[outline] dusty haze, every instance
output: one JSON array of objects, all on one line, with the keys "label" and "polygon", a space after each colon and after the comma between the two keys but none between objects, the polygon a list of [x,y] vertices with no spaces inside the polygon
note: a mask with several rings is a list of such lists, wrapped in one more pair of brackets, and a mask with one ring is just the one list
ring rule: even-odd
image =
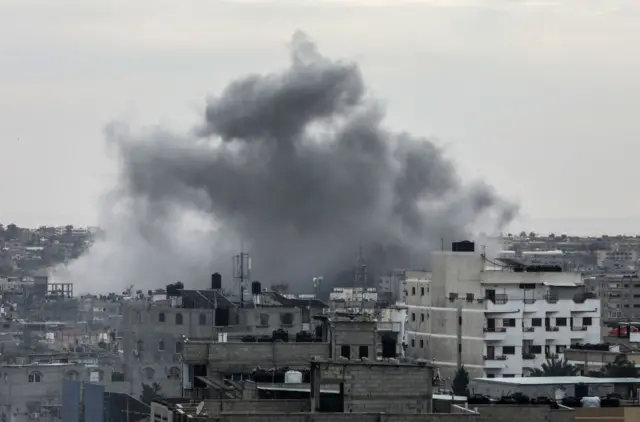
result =
[{"label": "dusty haze", "polygon": [[173,133],[160,127],[134,133],[124,124],[111,124],[105,132],[109,143],[117,150],[120,172],[117,188],[105,199],[102,222],[108,237],[58,275],[75,282],[79,291],[118,291],[131,284],[146,291],[180,279],[189,286],[207,287],[210,271],[218,270],[225,276],[225,287],[230,288],[231,256],[240,250],[241,241],[253,258],[253,278],[268,284],[285,281],[303,291],[310,290],[310,278],[319,274],[329,279],[354,264],[359,244],[364,244],[370,266],[378,273],[393,267],[427,267],[429,250],[470,236],[476,229],[494,233],[514,218],[517,208],[497,195],[491,187],[481,182],[463,183],[452,163],[443,155],[443,151],[427,139],[389,131],[383,127],[384,110],[374,98],[370,98],[358,66],[352,62],[332,60],[321,55],[314,44],[301,32],[291,38],[291,66],[280,73],[248,75],[234,80],[218,95],[209,99],[202,123],[190,133]]}]

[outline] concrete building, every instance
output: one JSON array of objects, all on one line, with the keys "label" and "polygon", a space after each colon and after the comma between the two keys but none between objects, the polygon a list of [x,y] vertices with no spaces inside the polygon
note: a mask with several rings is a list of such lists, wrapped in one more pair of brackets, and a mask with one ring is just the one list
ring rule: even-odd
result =
[{"label": "concrete building", "polygon": [[615,269],[613,268],[625,269],[629,266],[637,266],[639,257],[637,249],[614,247],[606,250],[599,250],[596,252],[597,258],[597,267],[605,269]]},{"label": "concrete building", "polygon": [[599,274],[591,278],[590,283],[595,286],[599,296],[605,299],[602,311],[603,323],[615,323],[625,321],[638,321],[640,318],[640,278],[637,272],[623,272],[621,273],[611,273]]},{"label": "concrete building", "polygon": [[126,301],[123,306],[123,321],[121,327],[123,349],[126,371],[132,382],[132,395],[138,395],[142,384],[159,383],[166,396],[181,396],[183,384],[183,365],[181,356],[185,344],[191,345],[201,341],[210,342],[225,341],[241,343],[241,337],[254,337],[254,342],[261,336],[271,336],[274,330],[285,330],[290,336],[310,329],[312,317],[323,312],[327,306],[322,301],[290,299],[273,292],[262,292],[250,302],[239,304],[233,303],[217,290],[180,290],[177,294],[160,301],[136,300]]},{"label": "concrete building", "polygon": [[489,262],[479,253],[472,250],[461,252],[435,252],[432,261],[432,275],[430,280],[407,280],[407,303],[409,315],[407,334],[408,340],[407,356],[427,359],[440,369],[443,379],[452,379],[458,364],[462,363],[473,376],[500,377],[519,377],[540,366],[549,356],[556,355],[561,356],[565,348],[574,343],[599,343],[601,338],[600,323],[600,301],[592,294],[585,291],[580,273],[545,271],[545,267],[527,267],[505,257],[501,264]]}]

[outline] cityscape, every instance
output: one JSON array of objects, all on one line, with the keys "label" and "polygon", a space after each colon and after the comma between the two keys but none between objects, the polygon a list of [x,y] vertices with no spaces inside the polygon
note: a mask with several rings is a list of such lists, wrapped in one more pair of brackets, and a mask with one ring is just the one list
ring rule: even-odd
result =
[{"label": "cityscape", "polygon": [[[580,387],[601,396],[602,406],[634,406],[640,360],[640,280],[638,276],[640,237],[619,235],[592,237],[532,233],[508,234],[491,240],[504,247],[489,257],[483,246],[464,239],[432,252],[430,270],[396,269],[374,278],[367,271],[367,257],[356,248],[352,282],[342,286],[325,277],[314,277],[311,291],[299,292],[284,283],[267,286],[250,279],[251,255],[243,251],[234,258],[233,280],[226,280],[217,272],[194,287],[178,282],[144,291],[132,287],[105,295],[75,294],[71,283],[58,283],[47,275],[53,267],[70,264],[108,234],[97,228],[55,227],[23,228],[12,224],[0,226],[2,269],[0,276],[2,327],[1,364],[6,383],[0,385],[5,421],[64,420],[66,395],[99,409],[105,420],[246,420],[259,415],[260,420],[297,420],[302,415],[336,417],[336,412],[359,413],[362,420],[374,420],[380,412],[416,421],[446,413],[501,418],[528,402],[532,420],[563,419],[582,404],[578,398]],[[320,289],[321,284],[334,284],[328,289]],[[395,382],[393,394],[386,388]]]},{"label": "cityscape", "polygon": [[637,111],[640,94],[640,3],[629,0],[369,0],[77,1],[1,0],[0,11],[0,209],[0,422],[514,422],[640,422],[640,199],[630,191],[640,151]]}]

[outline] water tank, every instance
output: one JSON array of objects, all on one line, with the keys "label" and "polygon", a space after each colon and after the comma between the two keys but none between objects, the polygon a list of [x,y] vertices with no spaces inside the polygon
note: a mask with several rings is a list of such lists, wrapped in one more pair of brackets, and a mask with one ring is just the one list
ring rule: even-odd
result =
[{"label": "water tank", "polygon": [[286,384],[301,384],[303,381],[303,375],[301,372],[297,371],[290,370],[285,373],[285,378],[284,380]]},{"label": "water tank", "polygon": [[470,241],[465,240],[463,241],[457,242],[453,242],[452,245],[452,251],[455,252],[475,252],[475,243]]},{"label": "water tank", "polygon": [[221,274],[216,272],[211,275],[211,289],[216,290],[221,290],[222,288],[222,278]]},{"label": "water tank", "polygon": [[259,281],[255,281],[251,283],[252,295],[260,295],[262,292],[261,288],[261,284]]}]

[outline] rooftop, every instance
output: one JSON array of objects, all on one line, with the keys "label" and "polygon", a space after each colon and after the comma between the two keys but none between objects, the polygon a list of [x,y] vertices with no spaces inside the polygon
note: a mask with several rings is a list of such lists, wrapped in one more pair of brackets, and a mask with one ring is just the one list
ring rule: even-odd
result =
[{"label": "rooftop", "polygon": [[531,385],[559,385],[578,384],[582,383],[587,384],[613,384],[636,383],[640,384],[640,378],[602,378],[579,376],[558,376],[556,377],[525,377],[503,378],[475,378],[474,381],[478,381],[488,383],[508,385],[518,385],[522,386]]}]

